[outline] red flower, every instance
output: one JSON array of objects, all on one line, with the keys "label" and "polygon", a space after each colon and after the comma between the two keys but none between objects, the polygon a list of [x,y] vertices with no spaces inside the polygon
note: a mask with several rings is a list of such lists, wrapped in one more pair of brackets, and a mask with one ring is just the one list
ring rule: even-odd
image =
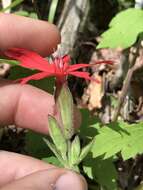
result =
[{"label": "red flower", "polygon": [[94,64],[81,64],[69,65],[70,60],[70,56],[58,57],[56,58],[51,62],[43,58],[35,52],[24,49],[18,48],[12,48],[4,52],[5,55],[10,58],[20,61],[20,66],[31,69],[35,69],[40,71],[40,72],[24,78],[20,79],[22,84],[24,84],[31,80],[38,80],[51,76],[55,76],[57,80],[57,82],[61,82],[61,83],[65,82],[66,79],[68,75],[71,75],[89,80],[91,80],[91,78],[88,72],[80,71],[77,70],[82,68],[89,67],[90,67],[96,64],[100,64],[103,63],[108,64],[112,64],[112,61],[99,61]]}]

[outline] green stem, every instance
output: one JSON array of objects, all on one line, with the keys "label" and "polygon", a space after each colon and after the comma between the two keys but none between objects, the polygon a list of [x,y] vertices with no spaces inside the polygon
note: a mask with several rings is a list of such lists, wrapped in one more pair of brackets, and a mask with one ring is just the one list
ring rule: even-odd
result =
[{"label": "green stem", "polygon": [[15,0],[15,1],[10,4],[10,5],[5,8],[3,8],[0,12],[4,12],[8,10],[9,9],[11,9],[15,7],[24,1],[25,0]]},{"label": "green stem", "polygon": [[48,18],[48,21],[52,23],[54,22],[54,18],[55,18],[56,11],[58,4],[59,0],[52,0],[50,7]]}]

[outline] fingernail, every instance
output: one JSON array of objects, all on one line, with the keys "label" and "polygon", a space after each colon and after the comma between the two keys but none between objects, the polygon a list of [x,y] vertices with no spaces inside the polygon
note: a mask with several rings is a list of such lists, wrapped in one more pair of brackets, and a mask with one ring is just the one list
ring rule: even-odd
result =
[{"label": "fingernail", "polygon": [[73,172],[68,172],[59,177],[55,185],[55,186],[54,190],[87,190],[87,184],[84,178],[81,176]]}]

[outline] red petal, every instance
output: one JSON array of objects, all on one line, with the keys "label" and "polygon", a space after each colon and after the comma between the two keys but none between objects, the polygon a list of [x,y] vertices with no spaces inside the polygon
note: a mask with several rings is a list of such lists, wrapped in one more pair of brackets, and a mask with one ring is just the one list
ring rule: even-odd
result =
[{"label": "red petal", "polygon": [[76,71],[68,73],[77,77],[83,78],[87,80],[93,80],[98,83],[100,83],[100,81],[96,79],[94,79],[91,77],[90,77],[88,72],[84,72],[80,71],[82,72],[78,71]]},{"label": "red petal", "polygon": [[66,55],[62,57],[63,62],[65,63],[66,62],[70,62],[71,59],[69,55]]},{"label": "red petal", "polygon": [[94,62],[96,63],[90,64],[92,66],[98,64],[110,64],[111,65],[115,62],[111,60],[104,60],[102,61],[96,61]]},{"label": "red petal", "polygon": [[75,71],[82,68],[89,67],[90,67],[90,64],[76,64],[74,65],[70,65],[68,71],[69,72]]},{"label": "red petal", "polygon": [[38,80],[42,79],[46,77],[52,76],[54,75],[49,73],[43,72],[39,72],[41,73],[37,73],[27,77],[25,77],[21,79],[20,78],[21,84],[24,84],[31,80]]},{"label": "red petal", "polygon": [[27,68],[41,70],[39,71],[44,71],[53,72],[53,65],[49,64],[49,62],[36,53],[35,52],[20,48],[12,48],[4,52],[5,55],[13,59],[15,59],[21,62],[21,64],[20,65]]},{"label": "red petal", "polygon": [[87,67],[91,67],[95,65],[104,63],[105,64],[113,64],[113,61],[108,60],[106,61],[98,61],[92,64],[80,64],[70,65],[68,71],[68,72],[75,71],[79,69]]},{"label": "red petal", "polygon": [[68,69],[69,65],[69,63],[71,59],[69,55],[66,55],[62,58],[63,62],[63,66],[64,64],[63,69],[65,71]]}]

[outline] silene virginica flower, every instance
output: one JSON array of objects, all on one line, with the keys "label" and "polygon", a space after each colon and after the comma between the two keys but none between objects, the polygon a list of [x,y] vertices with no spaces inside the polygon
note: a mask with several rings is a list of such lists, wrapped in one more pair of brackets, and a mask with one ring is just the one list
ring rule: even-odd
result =
[{"label": "silene virginica flower", "polygon": [[66,55],[62,57],[57,57],[55,58],[51,61],[49,61],[42,57],[38,54],[35,52],[20,48],[11,48],[4,52],[4,55],[12,59],[17,60],[20,62],[20,66],[31,69],[35,69],[40,71],[40,72],[24,78],[20,79],[21,83],[24,84],[31,80],[38,80],[42,79],[46,77],[54,76],[56,77],[56,81],[60,83],[64,83],[69,75],[71,75],[89,80],[93,79],[92,78],[88,72],[84,71],[79,71],[79,69],[87,67],[90,67],[97,64],[101,64],[103,63],[108,64],[112,64],[113,62],[109,60],[98,61],[93,64],[86,64],[82,63],[78,64],[70,65],[70,56]]}]

